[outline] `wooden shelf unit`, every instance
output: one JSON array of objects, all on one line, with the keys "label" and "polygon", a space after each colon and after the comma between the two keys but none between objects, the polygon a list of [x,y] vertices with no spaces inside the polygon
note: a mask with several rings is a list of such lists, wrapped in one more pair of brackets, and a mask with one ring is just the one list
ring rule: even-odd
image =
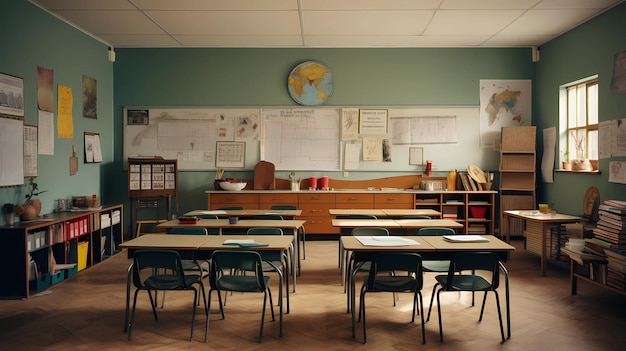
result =
[{"label": "wooden shelf unit", "polygon": [[569,256],[570,262],[571,295],[576,295],[578,288],[578,280],[582,280],[605,289],[624,295],[626,295],[626,291],[607,285],[606,280],[608,274],[607,271],[607,258],[601,256],[577,253],[562,247],[561,252]]},{"label": "wooden shelf unit", "polygon": [[[507,210],[530,210],[536,208],[536,126],[522,126],[520,127],[502,127],[501,135],[500,164],[499,168],[500,176],[500,223],[504,223],[503,212]],[[501,228],[501,236],[509,237],[513,234],[523,236],[523,225],[515,219],[510,222],[509,228]]]},{"label": "wooden shelf unit", "polygon": [[493,235],[495,231],[495,199],[496,191],[442,191],[440,192],[417,192],[414,194],[415,198],[415,208],[428,208],[433,209],[442,213],[442,218],[451,219],[463,224],[463,228],[456,231],[465,234],[484,234]]},{"label": "wooden shelf unit", "polygon": [[[123,242],[123,204],[82,212],[63,212],[44,215],[41,220],[0,227],[0,264],[6,267],[3,282],[0,286],[0,299],[28,298],[32,294],[45,289],[52,284],[56,283],[74,274],[79,270],[99,263],[120,251],[119,245]],[[58,264],[78,264],[73,270],[61,271],[54,275],[53,269],[54,261]],[[31,258],[39,274],[34,276],[31,273]],[[79,266],[79,259],[84,259],[84,267]],[[87,252],[79,253],[85,247]]]}]

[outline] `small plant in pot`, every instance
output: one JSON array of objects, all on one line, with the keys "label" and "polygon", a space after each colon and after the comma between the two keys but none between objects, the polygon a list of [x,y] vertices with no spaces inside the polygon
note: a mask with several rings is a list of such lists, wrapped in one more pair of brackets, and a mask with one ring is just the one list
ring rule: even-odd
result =
[{"label": "small plant in pot", "polygon": [[570,170],[572,169],[571,165],[571,161],[569,159],[569,152],[570,151],[566,150],[562,152],[563,158],[562,165],[562,169],[566,170]]},{"label": "small plant in pot", "polygon": [[48,190],[38,191],[38,185],[35,181],[35,177],[29,177],[27,185],[28,189],[25,196],[26,200],[24,205],[17,205],[17,213],[23,221],[31,220],[39,216],[42,207],[40,199],[34,199],[34,197],[40,195]]},{"label": "small plant in pot", "polygon": [[12,203],[5,203],[2,207],[2,212],[4,217],[5,223],[5,225],[9,225],[10,226],[14,225],[15,221],[15,219],[16,205]]}]

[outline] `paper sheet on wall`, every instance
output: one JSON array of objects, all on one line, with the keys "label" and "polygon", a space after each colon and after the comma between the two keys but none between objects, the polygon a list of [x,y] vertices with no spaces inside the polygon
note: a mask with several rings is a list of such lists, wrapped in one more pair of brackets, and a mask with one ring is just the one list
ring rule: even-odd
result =
[{"label": "paper sheet on wall", "polygon": [[542,159],[541,169],[542,173],[542,180],[547,183],[553,183],[553,173],[555,157],[556,137],[556,128],[554,127],[543,129],[543,141],[544,149]]},{"label": "paper sheet on wall", "polygon": [[359,143],[352,144],[345,144],[344,165],[344,170],[351,170],[358,169],[360,158],[359,159],[360,154],[361,144]]},{"label": "paper sheet on wall", "polygon": [[38,113],[38,154],[45,155],[54,155],[54,114],[50,112],[39,110]]},{"label": "paper sheet on wall", "polygon": [[626,184],[626,162],[611,161],[613,162],[609,162],[609,182]]},{"label": "paper sheet on wall", "polygon": [[73,138],[73,131],[72,108],[73,102],[72,89],[67,86],[59,84],[58,87],[58,104],[57,102],[58,110],[58,119],[57,123],[58,129],[58,138],[66,138],[70,139]]}]

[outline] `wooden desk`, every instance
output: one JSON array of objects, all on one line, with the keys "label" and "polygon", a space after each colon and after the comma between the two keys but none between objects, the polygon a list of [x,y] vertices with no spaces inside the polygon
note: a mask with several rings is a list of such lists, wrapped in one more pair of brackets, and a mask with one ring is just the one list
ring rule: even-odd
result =
[{"label": "wooden desk", "polygon": [[[503,227],[508,229],[510,217],[524,219],[525,225],[525,235],[526,241],[525,246],[527,250],[540,256],[541,268],[541,275],[546,276],[547,248],[547,239],[550,228],[555,227],[559,228],[561,224],[578,222],[580,217],[561,214],[546,214],[531,210],[508,210],[503,212]],[[509,241],[508,235],[504,240]]]},{"label": "wooden desk", "polygon": [[420,216],[441,217],[441,212],[431,209],[329,209],[329,214],[335,216],[364,215],[372,215],[378,218],[392,217],[411,216],[415,215]]},{"label": "wooden desk", "polygon": [[251,209],[243,210],[196,210],[185,213],[186,216],[203,215],[215,215],[218,217],[229,217],[231,216],[248,217],[260,215],[279,215],[283,216],[292,217],[300,216],[303,210],[267,210],[257,209],[259,210]]},{"label": "wooden desk", "polygon": [[303,226],[306,221],[300,220],[265,220],[243,219],[234,224],[230,224],[228,219],[202,219],[196,223],[190,224],[181,224],[179,220],[171,220],[167,222],[159,224],[158,228],[194,227],[211,228],[217,228],[222,236],[222,230],[226,228],[235,229],[246,229],[257,227],[272,227],[284,229],[288,229],[292,231],[293,252],[291,256],[292,260],[291,264],[293,279],[293,293],[296,289],[296,277],[300,270],[300,258],[297,241],[299,228]]},{"label": "wooden desk", "polygon": [[[453,243],[445,241],[442,237],[428,236],[407,236],[403,238],[415,240],[419,245],[395,246],[364,246],[356,237],[348,236],[344,236],[340,238],[343,246],[346,251],[359,252],[414,252],[418,253],[425,259],[449,259],[454,254],[464,252],[470,252],[485,251],[498,253],[501,257],[501,261],[500,266],[505,276],[505,285],[508,339],[511,337],[510,314],[510,299],[508,272],[502,262],[507,260],[509,252],[516,248],[490,235],[483,235],[482,237],[487,238],[489,242],[459,243]],[[352,337],[355,338],[355,325],[356,321],[355,308],[355,294],[353,294],[351,299],[352,325]],[[355,290],[355,276],[356,270],[351,273],[351,288],[354,293]]]},{"label": "wooden desk", "polygon": [[[166,235],[156,234],[147,234],[131,240],[120,245],[120,247],[128,249],[129,258],[132,258],[135,251],[142,249],[168,249],[177,251],[187,258],[192,259],[209,259],[214,251],[219,250],[239,250],[266,251],[280,251],[281,254],[289,250],[293,241],[290,236],[261,235],[249,236],[245,235],[221,236],[184,235],[178,234],[170,234]],[[280,337],[283,337],[283,293],[282,289],[284,281],[284,277],[282,271],[275,267],[279,275],[279,302]],[[265,243],[269,246],[249,247],[241,247],[234,245],[224,245],[224,240],[238,240],[241,239],[253,239],[259,243]],[[129,312],[129,302],[132,267],[132,263],[128,270],[127,283],[127,297],[125,327],[125,331],[128,324]]]}]

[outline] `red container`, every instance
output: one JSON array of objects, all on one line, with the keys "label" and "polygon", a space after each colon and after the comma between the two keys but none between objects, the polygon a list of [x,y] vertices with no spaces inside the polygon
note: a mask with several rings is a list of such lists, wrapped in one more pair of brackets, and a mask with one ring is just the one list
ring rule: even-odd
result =
[{"label": "red container", "polygon": [[310,177],[309,183],[309,187],[315,189],[317,189],[317,177]]},{"label": "red container", "polygon": [[319,186],[323,189],[328,189],[329,187],[329,177],[327,176],[322,176],[320,180],[321,180],[321,186]]},{"label": "red container", "polygon": [[472,218],[485,218],[486,213],[487,209],[487,206],[470,206],[469,208]]}]

